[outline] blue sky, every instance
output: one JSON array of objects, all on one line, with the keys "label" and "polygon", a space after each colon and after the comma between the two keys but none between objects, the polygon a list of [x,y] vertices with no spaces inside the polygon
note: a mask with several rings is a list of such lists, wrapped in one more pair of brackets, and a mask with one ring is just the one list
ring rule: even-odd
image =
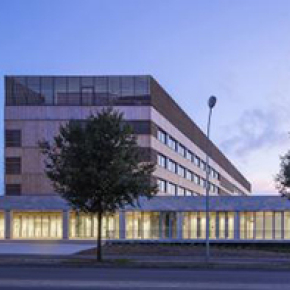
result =
[{"label": "blue sky", "polygon": [[[11,74],[152,74],[204,131],[206,125],[207,111],[206,103],[209,96],[213,94],[219,98],[213,116],[212,139],[252,183],[254,193],[268,193],[275,192],[273,177],[279,169],[279,156],[290,149],[289,127],[290,117],[288,110],[290,106],[290,1],[284,0],[123,0],[1,0],[0,19],[0,80],[1,95],[0,128],[2,133],[3,121],[3,75]],[[1,150],[3,150],[3,136],[1,135]]]}]

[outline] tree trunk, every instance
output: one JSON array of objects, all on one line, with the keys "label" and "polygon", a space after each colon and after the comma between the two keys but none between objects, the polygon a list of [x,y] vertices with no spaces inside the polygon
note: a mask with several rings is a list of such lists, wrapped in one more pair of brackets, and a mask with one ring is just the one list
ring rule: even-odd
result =
[{"label": "tree trunk", "polygon": [[97,245],[97,261],[100,262],[102,261],[102,212],[98,212],[98,228]]}]

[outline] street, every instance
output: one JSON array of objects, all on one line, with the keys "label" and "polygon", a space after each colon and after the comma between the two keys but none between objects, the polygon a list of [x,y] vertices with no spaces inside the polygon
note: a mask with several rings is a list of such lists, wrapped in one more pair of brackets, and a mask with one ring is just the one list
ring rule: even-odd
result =
[{"label": "street", "polygon": [[2,267],[0,271],[0,290],[33,289],[94,289],[184,289],[209,290],[213,289],[222,290],[260,290],[280,289],[278,290],[290,289],[290,277],[288,271],[266,271],[252,270],[248,271],[242,270],[211,270],[151,269],[124,269],[102,268],[73,268],[57,267],[53,268],[45,267],[34,268],[26,267]]}]

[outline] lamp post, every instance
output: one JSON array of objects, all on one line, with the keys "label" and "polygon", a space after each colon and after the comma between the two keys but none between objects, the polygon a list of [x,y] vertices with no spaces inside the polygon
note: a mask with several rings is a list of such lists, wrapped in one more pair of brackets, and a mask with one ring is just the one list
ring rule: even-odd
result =
[{"label": "lamp post", "polygon": [[217,99],[215,96],[211,96],[208,101],[209,111],[208,121],[207,126],[207,141],[206,160],[206,262],[209,262],[210,254],[209,244],[210,244],[209,240],[210,226],[209,205],[209,193],[210,189],[209,178],[210,173],[209,166],[209,154],[210,128],[212,110],[215,105],[217,101]]}]

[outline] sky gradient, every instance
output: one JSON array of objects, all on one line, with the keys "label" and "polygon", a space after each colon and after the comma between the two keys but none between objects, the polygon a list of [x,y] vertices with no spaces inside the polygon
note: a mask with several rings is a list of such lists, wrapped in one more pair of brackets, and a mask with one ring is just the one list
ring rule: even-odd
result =
[{"label": "sky gradient", "polygon": [[[290,0],[272,0],[129,0],[1,0],[0,19],[0,100],[1,159],[3,152],[3,115],[4,97],[3,78],[5,74],[41,75],[76,74],[80,75],[141,74],[152,74],[158,81],[200,127],[205,130],[208,110],[206,102],[210,95],[216,95],[219,100],[214,111],[212,127],[212,140],[250,181],[255,194],[276,192],[273,179],[279,168],[279,155],[284,154],[290,147],[289,129],[290,119],[289,109],[290,105]],[[0,175],[3,190],[3,167]]]}]

